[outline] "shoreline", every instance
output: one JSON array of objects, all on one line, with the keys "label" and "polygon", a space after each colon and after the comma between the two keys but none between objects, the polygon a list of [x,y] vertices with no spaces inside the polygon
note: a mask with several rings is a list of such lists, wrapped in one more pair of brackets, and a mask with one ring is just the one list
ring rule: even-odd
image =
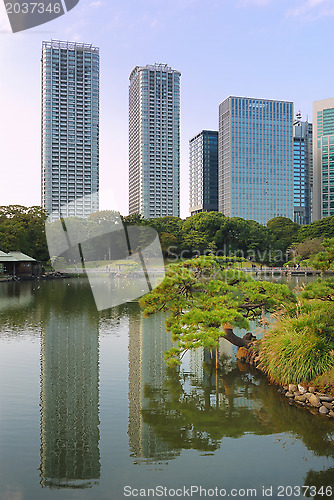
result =
[{"label": "shoreline", "polygon": [[84,277],[87,275],[85,274],[67,274],[56,272],[51,272],[38,276],[24,276],[14,277],[12,276],[8,277],[2,276],[4,277],[0,277],[0,283],[20,282],[33,281],[42,281],[54,279],[66,279],[73,278]]},{"label": "shoreline", "polygon": [[[304,409],[315,415],[327,416],[329,418],[334,418],[334,398],[331,394],[327,394],[321,391],[318,391],[316,387],[311,384],[299,384],[297,385],[293,383],[287,384],[283,384],[270,380],[267,374],[261,367],[261,360],[259,354],[253,350],[252,345],[248,349],[243,347],[238,349],[237,358],[241,363],[245,363],[259,371],[262,375],[266,377],[268,384],[278,387],[277,392],[286,398],[287,398],[289,404],[299,408]],[[247,350],[247,353],[243,350]]]}]

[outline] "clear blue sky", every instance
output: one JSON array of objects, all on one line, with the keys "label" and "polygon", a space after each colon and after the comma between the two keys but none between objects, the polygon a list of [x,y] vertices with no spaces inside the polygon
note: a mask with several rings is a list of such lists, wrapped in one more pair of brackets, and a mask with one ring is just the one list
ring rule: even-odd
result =
[{"label": "clear blue sky", "polygon": [[334,0],[165,0],[94,0],[80,0],[80,4],[64,16],[40,27],[21,33],[11,34],[3,3],[0,3],[0,166],[0,204],[40,205],[40,64],[42,40],[59,39],[91,43],[100,47],[101,65],[100,152],[100,189],[113,189],[115,201],[104,202],[104,208],[117,209],[123,214],[128,214],[128,77],[134,66],[157,62],[166,63],[181,72],[181,217],[188,217],[188,140],[202,129],[218,129],[218,104],[230,95],[289,100],[295,103],[295,112],[300,109],[304,118],[312,119],[312,101],[334,96],[333,54],[334,28]]}]

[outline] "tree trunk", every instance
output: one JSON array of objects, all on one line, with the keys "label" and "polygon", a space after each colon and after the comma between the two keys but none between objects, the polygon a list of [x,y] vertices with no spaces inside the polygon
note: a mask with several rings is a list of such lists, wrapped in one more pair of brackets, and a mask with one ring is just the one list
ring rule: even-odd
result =
[{"label": "tree trunk", "polygon": [[224,330],[225,334],[224,338],[233,344],[239,347],[247,347],[252,341],[253,340],[249,339],[250,335],[248,334],[245,335],[244,338],[239,337],[234,334],[232,326],[229,324],[225,324],[224,326]]}]

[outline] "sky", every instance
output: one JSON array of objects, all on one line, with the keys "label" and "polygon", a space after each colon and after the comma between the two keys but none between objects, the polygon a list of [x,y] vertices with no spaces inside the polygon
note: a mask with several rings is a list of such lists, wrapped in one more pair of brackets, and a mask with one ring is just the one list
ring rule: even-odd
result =
[{"label": "sky", "polygon": [[36,28],[12,34],[5,10],[4,3],[0,2],[0,205],[17,204],[29,206],[40,205],[41,181],[41,45],[43,40],[57,39],[90,43],[100,48],[101,85],[100,106],[100,190],[103,195],[101,208],[117,210],[124,215],[128,214],[128,80],[131,70],[138,65],[164,63],[181,72],[181,218],[189,216],[189,140],[202,129],[218,130],[218,105],[230,95],[293,101],[295,113],[300,110],[304,119],[312,120],[312,104],[314,100],[334,97],[334,66],[333,62],[334,34],[334,0],[165,0],[80,0],[79,4],[64,16]]}]

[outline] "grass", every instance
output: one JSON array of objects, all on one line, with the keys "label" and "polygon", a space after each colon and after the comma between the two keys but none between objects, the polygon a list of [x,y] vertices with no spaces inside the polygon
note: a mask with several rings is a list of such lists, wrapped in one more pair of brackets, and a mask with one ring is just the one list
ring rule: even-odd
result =
[{"label": "grass", "polygon": [[319,390],[324,391],[327,393],[332,393],[330,394],[334,395],[334,367],[331,368],[331,369],[320,375],[311,381],[311,385],[315,387]]},{"label": "grass", "polygon": [[261,359],[261,364],[271,380],[284,384],[293,383],[307,383],[334,369],[334,306],[325,302],[316,301],[311,304],[307,303],[294,317],[290,316],[283,317],[265,336],[259,344],[259,348]]}]

